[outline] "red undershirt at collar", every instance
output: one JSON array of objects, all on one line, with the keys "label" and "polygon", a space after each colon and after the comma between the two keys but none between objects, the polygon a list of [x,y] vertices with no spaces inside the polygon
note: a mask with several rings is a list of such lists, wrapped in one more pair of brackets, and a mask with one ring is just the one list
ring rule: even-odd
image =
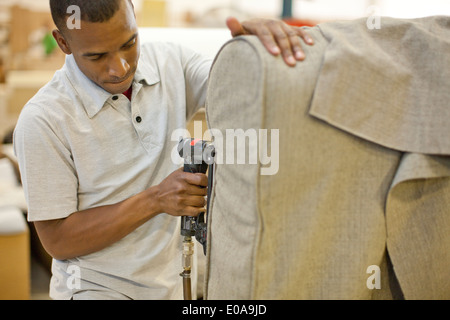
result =
[{"label": "red undershirt at collar", "polygon": [[131,102],[132,90],[132,86],[130,86],[130,88],[126,91],[123,93]]}]

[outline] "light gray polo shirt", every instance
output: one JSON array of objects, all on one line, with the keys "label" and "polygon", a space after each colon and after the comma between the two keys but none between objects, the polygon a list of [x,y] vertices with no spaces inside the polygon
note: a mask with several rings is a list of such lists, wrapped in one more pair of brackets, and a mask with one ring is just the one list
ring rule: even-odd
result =
[{"label": "light gray polo shirt", "polygon": [[[68,55],[64,67],[55,73],[54,78],[29,101],[22,111],[15,130],[15,150],[20,166],[28,207],[28,218],[31,222],[64,218],[75,212],[94,207],[117,203],[159,183],[180,165],[171,161],[171,153],[178,143],[170,138],[175,129],[186,128],[186,120],[204,105],[211,61],[188,49],[169,43],[143,44],[137,71],[135,75],[131,102],[123,95],[111,95],[86,77],[78,68],[72,55]],[[181,258],[180,219],[161,213],[121,240],[98,252],[66,261],[53,260],[50,296],[55,299],[70,299],[73,294],[89,289],[110,292],[113,296],[136,299],[182,299]]]}]

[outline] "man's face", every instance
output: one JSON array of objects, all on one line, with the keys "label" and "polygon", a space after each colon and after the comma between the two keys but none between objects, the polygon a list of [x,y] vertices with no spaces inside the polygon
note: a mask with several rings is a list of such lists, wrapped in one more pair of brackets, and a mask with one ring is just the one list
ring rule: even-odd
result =
[{"label": "man's face", "polygon": [[64,30],[64,38],[59,34],[54,34],[62,50],[67,54],[72,53],[77,64],[81,71],[90,79],[105,90],[112,94],[117,94],[125,92],[131,85],[137,66],[140,52],[139,47],[138,29],[132,5],[129,1],[122,1],[120,9],[108,22],[96,23],[81,21],[81,29]]}]

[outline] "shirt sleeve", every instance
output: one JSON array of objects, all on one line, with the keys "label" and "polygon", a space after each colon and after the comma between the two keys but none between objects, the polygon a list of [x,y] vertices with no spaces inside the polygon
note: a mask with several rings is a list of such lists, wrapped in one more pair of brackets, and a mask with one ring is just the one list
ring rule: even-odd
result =
[{"label": "shirt sleeve", "polygon": [[186,82],[186,116],[189,121],[197,111],[205,106],[207,87],[210,69],[212,64],[212,59],[209,59],[198,53],[188,48],[180,46],[182,61]]},{"label": "shirt sleeve", "polygon": [[64,218],[77,211],[77,192],[78,182],[71,153],[62,141],[57,129],[49,120],[44,109],[35,105],[27,105],[22,112],[17,123],[14,134],[14,148],[18,161],[28,209],[28,221],[50,220]]}]

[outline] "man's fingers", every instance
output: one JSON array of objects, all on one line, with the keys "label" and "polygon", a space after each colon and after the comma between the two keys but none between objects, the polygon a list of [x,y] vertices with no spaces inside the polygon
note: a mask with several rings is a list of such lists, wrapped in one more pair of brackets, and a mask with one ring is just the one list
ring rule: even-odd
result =
[{"label": "man's fingers", "polygon": [[207,201],[206,197],[189,197],[189,199],[185,201],[185,208],[182,215],[193,216],[197,216],[202,212],[206,212]]},{"label": "man's fingers", "polygon": [[269,31],[273,36],[274,40],[278,46],[284,60],[287,64],[292,66],[296,64],[296,59],[294,56],[297,52],[302,53],[300,45],[299,39],[296,32],[283,23],[279,23],[275,22],[268,24]]},{"label": "man's fingers", "polygon": [[203,209],[206,205],[206,200],[204,196],[190,196],[186,198],[184,203],[186,206],[190,206],[199,208]]},{"label": "man's fingers", "polygon": [[290,66],[295,66],[296,61],[300,61],[305,59],[305,54],[302,48],[301,39],[308,45],[313,45],[314,41],[303,28],[288,25],[282,21],[266,19],[253,19],[240,23],[235,17],[229,17],[225,22],[230,30],[233,37],[250,34],[256,35],[267,50],[275,56],[281,53],[286,64]]},{"label": "man's fingers", "polygon": [[274,37],[272,32],[266,27],[262,27],[262,28],[257,30],[256,34],[262,43],[266,48],[268,51],[274,55],[277,55],[281,53],[281,51]]},{"label": "man's fingers", "polygon": [[284,59],[287,64],[291,65],[295,65],[296,60],[301,61],[305,59],[305,55],[302,49],[299,36],[297,31],[291,27],[285,24],[282,24],[281,27],[285,35],[285,39],[282,35],[281,40],[284,42],[279,42],[282,50]]},{"label": "man's fingers", "polygon": [[183,174],[185,174],[184,178],[187,183],[194,185],[203,187],[207,187],[208,185],[208,178],[206,174],[200,173],[194,173],[196,174],[186,172]]},{"label": "man's fingers", "polygon": [[[283,25],[286,33],[288,35],[293,54],[296,60],[301,61],[303,61],[306,57],[301,45],[300,37],[305,41],[305,37],[310,37],[300,28],[292,28],[287,25]],[[307,38],[310,39],[312,38]]]},{"label": "man's fingers", "polygon": [[266,24],[265,26],[258,29],[257,34],[261,41],[268,51],[277,56],[281,52],[284,60],[288,65],[292,66],[296,65],[296,61],[301,61],[305,59],[305,55],[302,49],[300,39],[301,37],[304,41],[308,41],[309,44],[313,44],[312,39],[305,31],[300,28],[291,27],[284,23],[279,23],[273,20],[273,23]]},{"label": "man's fingers", "polygon": [[200,187],[195,185],[191,185],[186,188],[186,194],[197,196],[206,196],[207,194],[207,188],[203,187]]},{"label": "man's fingers", "polygon": [[314,45],[314,41],[312,37],[302,28],[300,27],[296,27],[296,29],[298,36],[300,36],[304,41],[306,43],[309,45]]},{"label": "man's fingers", "polygon": [[271,31],[264,24],[260,22],[260,19],[253,19],[242,24],[234,17],[229,17],[226,21],[227,26],[231,32],[232,36],[234,37],[242,35],[247,35],[252,34],[257,36],[268,51],[274,55],[278,55],[281,52],[278,45],[275,40]]}]

